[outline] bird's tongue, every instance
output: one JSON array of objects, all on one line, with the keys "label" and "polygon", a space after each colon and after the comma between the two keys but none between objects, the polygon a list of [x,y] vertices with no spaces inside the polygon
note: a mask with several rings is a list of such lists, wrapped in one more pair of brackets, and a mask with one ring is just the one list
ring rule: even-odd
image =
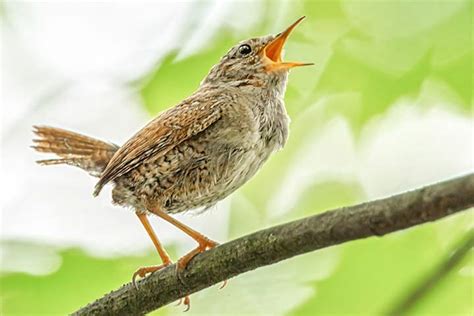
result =
[{"label": "bird's tongue", "polygon": [[276,63],[280,62],[282,61],[281,54],[282,56],[282,51],[284,47],[286,40],[285,38],[279,36],[266,46],[265,53],[268,58],[272,61]]}]

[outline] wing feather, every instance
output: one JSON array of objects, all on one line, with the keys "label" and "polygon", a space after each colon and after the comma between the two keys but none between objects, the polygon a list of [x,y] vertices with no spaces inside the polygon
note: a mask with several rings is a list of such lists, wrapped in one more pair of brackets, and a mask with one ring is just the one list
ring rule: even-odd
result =
[{"label": "wing feather", "polygon": [[124,144],[114,155],[108,164],[95,187],[94,195],[97,196],[105,184],[127,173],[140,165],[146,159],[152,156],[157,157],[164,155],[170,150],[187,139],[203,131],[220,119],[221,115],[222,96],[220,97],[214,94],[204,94],[200,93],[192,96],[176,106],[163,113],[149,123]]}]

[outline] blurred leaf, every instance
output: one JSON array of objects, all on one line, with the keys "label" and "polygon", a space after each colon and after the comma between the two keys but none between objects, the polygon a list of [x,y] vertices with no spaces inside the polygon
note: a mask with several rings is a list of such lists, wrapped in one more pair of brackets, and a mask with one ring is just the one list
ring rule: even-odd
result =
[{"label": "blurred leaf", "polygon": [[[343,314],[379,315],[387,311],[391,307],[393,302],[409,290],[411,285],[418,282],[439,260],[439,255],[444,252],[437,240],[437,228],[446,225],[446,220],[432,224],[428,224],[379,238],[369,238],[343,245],[341,249],[341,262],[331,278],[315,283],[317,293],[309,300],[299,308],[292,312],[292,315]],[[427,300],[436,306],[444,305],[442,314],[445,315],[467,310],[471,304],[469,293],[456,298],[459,305],[455,305],[447,299],[438,303],[431,300]],[[466,289],[464,281],[456,285],[452,284],[453,288]],[[420,306],[418,311],[423,314],[428,310],[436,310],[431,306],[426,311]],[[454,238],[459,238],[463,232],[459,231]],[[473,282],[471,275],[468,282]]]},{"label": "blurred leaf", "polygon": [[407,72],[403,76],[395,78],[369,66],[355,59],[348,54],[342,45],[336,52],[325,69],[317,88],[318,93],[315,98],[320,98],[328,94],[342,93],[359,92],[361,96],[360,114],[356,117],[346,116],[350,121],[357,132],[372,116],[385,112],[401,95],[413,95],[417,93],[421,86],[423,79],[429,72],[428,55],[421,59]]},{"label": "blurred leaf", "polygon": [[[444,315],[472,315],[474,296],[473,283],[474,257],[472,254],[465,257],[462,263],[451,272],[429,292],[424,298],[417,302],[412,311],[408,315],[433,315],[437,314]],[[444,255],[448,255],[446,252]]]},{"label": "blurred leaf", "polygon": [[363,190],[358,183],[344,183],[337,181],[329,181],[322,183],[316,183],[306,188],[295,209],[291,211],[294,217],[302,217],[319,213],[341,207],[356,204],[362,200],[364,196]]},{"label": "blurred leaf", "polygon": [[472,62],[474,58],[473,50],[460,58],[437,68],[435,72],[438,78],[443,78],[459,96],[461,98],[461,102],[456,102],[456,104],[462,105],[467,111],[472,113],[473,100],[472,97],[473,88],[472,73]]},{"label": "blurred leaf", "polygon": [[463,0],[441,1],[406,1],[402,0],[382,1],[348,0],[342,0],[342,6],[343,10],[354,26],[361,31],[371,36],[386,39],[399,38],[415,36],[432,28],[449,18],[464,6],[469,1]]},{"label": "blurred leaf", "polygon": [[[146,256],[105,259],[91,257],[79,249],[69,249],[58,254],[62,257],[62,264],[59,270],[49,275],[41,276],[36,276],[20,273],[5,274],[1,276],[2,315],[35,315],[39,314],[50,315],[56,314],[61,315],[66,315],[126,283],[130,282],[133,272],[139,267],[149,265],[155,265],[160,263],[158,255],[153,252]],[[166,248],[173,253],[173,247]],[[165,315],[161,311],[155,315]],[[40,246],[45,249],[47,245]]]},{"label": "blurred leaf", "polygon": [[304,8],[300,11],[306,12],[309,19],[335,19],[340,18],[346,16],[341,5],[341,1],[314,0],[312,1],[304,1]]},{"label": "blurred leaf", "polygon": [[[472,314],[473,283],[473,279],[474,259],[471,248],[462,260],[438,280],[432,284],[415,303],[413,307],[408,310],[408,315],[431,315],[436,313],[445,314],[468,315]],[[447,241],[448,245],[444,250],[435,263],[435,267],[429,271],[425,271],[423,277],[421,277],[422,281],[428,280],[438,270],[432,271],[434,269],[439,269],[439,265],[449,259],[458,248],[472,237],[472,232],[468,228],[464,233],[455,235],[462,235],[462,242],[451,240]],[[420,284],[413,283],[403,295],[404,300],[407,295],[411,295],[412,291],[419,288]],[[443,235],[442,238],[445,243],[444,237],[450,235]]]},{"label": "blurred leaf", "polygon": [[265,226],[267,220],[265,214],[261,209],[257,209],[253,201],[249,200],[244,194],[236,193],[232,198],[231,208],[229,222],[229,238],[231,239],[236,238],[254,231],[261,229]]}]

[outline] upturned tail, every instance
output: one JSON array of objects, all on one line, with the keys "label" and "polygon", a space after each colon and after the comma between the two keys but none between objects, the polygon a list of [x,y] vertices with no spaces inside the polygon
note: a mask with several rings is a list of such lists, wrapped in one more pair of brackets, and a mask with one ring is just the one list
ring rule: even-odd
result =
[{"label": "upturned tail", "polygon": [[109,162],[112,157],[119,147],[116,145],[62,129],[44,126],[34,126],[33,131],[39,138],[33,139],[34,145],[31,147],[40,152],[49,153],[53,153],[60,158],[41,160],[36,162],[41,165],[47,165],[66,164],[78,167],[86,171],[93,176],[99,177]]}]

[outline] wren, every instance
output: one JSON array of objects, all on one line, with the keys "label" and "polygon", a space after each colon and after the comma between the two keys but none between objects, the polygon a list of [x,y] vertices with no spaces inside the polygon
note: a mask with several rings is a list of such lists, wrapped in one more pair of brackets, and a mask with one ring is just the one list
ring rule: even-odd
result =
[{"label": "wren", "polygon": [[[289,131],[289,119],[283,102],[289,69],[312,64],[282,61],[282,51],[289,34],[304,17],[303,16],[281,33],[242,41],[230,49],[210,71],[193,94],[178,104],[156,117],[127,141],[122,147],[76,133],[53,127],[35,126],[34,133],[39,137],[34,140],[33,148],[40,152],[57,154],[58,158],[38,161],[41,165],[67,164],[78,167],[99,178],[94,191],[96,197],[104,186],[110,182],[113,186],[112,197],[113,203],[134,209],[162,259],[162,265],[140,268],[133,275],[133,284],[138,276],[143,277],[171,264],[171,260],[153,230],[147,218],[148,214],[154,214],[169,222],[197,241],[198,247],[180,258],[177,265],[178,269],[183,269],[194,256],[218,244],[169,215],[196,209],[204,211],[229,195],[253,177],[271,155],[285,145]],[[189,308],[189,298],[185,297],[184,302]]]}]

